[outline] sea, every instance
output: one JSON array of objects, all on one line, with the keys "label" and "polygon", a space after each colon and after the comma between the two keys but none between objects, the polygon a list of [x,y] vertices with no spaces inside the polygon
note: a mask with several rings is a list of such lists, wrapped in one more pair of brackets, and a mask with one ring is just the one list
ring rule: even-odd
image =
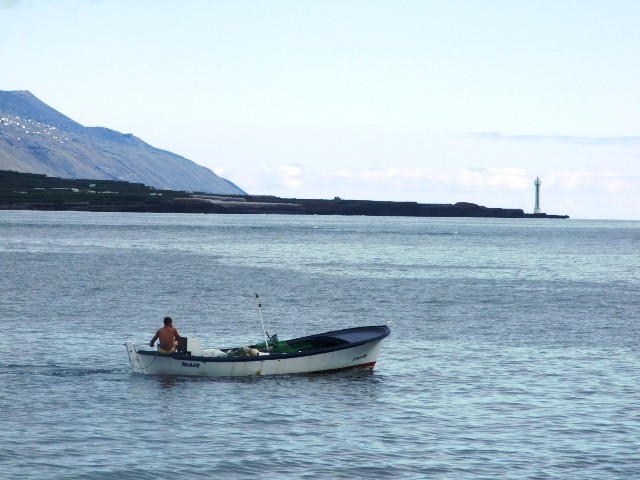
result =
[{"label": "sea", "polygon": [[[235,479],[258,478],[331,479],[640,479],[640,222],[582,220],[162,214],[0,211],[0,479]],[[390,328],[374,370],[310,376],[215,378],[147,376],[132,373],[124,341],[147,343],[169,314],[181,335],[200,338],[206,347],[221,348],[258,342],[264,337],[254,294],[259,293],[265,329],[282,340],[347,327],[388,324]]]}]

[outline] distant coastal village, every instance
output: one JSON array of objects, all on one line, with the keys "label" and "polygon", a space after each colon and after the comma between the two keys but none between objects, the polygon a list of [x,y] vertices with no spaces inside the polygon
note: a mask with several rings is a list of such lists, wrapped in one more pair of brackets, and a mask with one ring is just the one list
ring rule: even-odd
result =
[{"label": "distant coastal village", "polygon": [[29,210],[117,212],[191,213],[244,214],[351,215],[378,216],[445,217],[539,218],[569,218],[565,215],[549,215],[539,211],[539,184],[536,188],[536,205],[534,213],[530,214],[520,209],[490,208],[467,202],[460,202],[453,204],[426,204],[414,202],[397,202],[387,201],[332,199],[295,199],[256,195],[219,195],[195,192],[163,190],[141,184],[122,181],[102,180],[64,179],[39,174],[21,173],[3,170],[0,174],[0,210]]}]

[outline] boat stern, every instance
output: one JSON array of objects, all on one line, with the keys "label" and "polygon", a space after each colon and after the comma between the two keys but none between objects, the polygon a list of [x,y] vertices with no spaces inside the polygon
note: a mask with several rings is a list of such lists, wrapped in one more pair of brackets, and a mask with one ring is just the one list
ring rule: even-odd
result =
[{"label": "boat stern", "polygon": [[140,361],[135,345],[132,341],[126,341],[125,346],[127,350],[130,362],[133,369],[134,373],[144,373]]}]

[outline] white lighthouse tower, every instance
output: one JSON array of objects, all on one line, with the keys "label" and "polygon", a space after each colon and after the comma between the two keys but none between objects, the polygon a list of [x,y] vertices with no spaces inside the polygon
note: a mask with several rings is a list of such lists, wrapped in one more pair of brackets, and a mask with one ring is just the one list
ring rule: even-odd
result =
[{"label": "white lighthouse tower", "polygon": [[538,176],[534,182],[535,190],[535,203],[534,214],[539,214],[541,213],[540,204],[540,190],[541,182],[539,178]]}]

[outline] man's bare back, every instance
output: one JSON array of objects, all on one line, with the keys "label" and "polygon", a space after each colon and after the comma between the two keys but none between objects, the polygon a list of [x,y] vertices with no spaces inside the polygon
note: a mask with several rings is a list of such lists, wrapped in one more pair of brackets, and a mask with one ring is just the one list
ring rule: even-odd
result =
[{"label": "man's bare back", "polygon": [[181,337],[178,333],[177,329],[172,326],[172,321],[170,317],[166,317],[164,322],[165,324],[162,328],[158,329],[158,330],[153,338],[150,342],[150,346],[154,346],[156,340],[159,340],[159,345],[160,349],[167,351],[172,351],[175,346],[175,342]]}]

